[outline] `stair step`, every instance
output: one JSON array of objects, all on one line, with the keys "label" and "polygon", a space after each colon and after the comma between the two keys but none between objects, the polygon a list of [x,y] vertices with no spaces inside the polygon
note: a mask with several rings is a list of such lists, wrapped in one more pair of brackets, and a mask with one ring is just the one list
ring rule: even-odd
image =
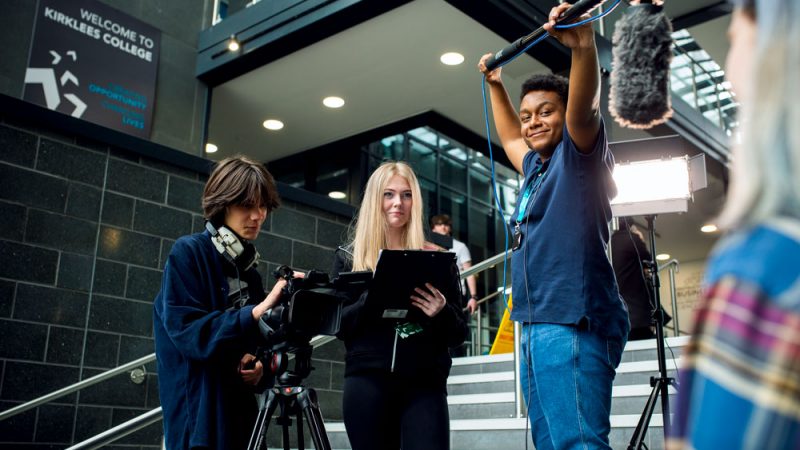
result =
[{"label": "stair step", "polygon": [[[518,449],[532,449],[529,426],[525,418],[514,418],[514,366],[513,353],[497,355],[486,355],[455,358],[447,384],[451,434],[451,448],[475,450]],[[650,377],[659,376],[655,340],[631,341],[626,346],[613,386],[610,442],[613,449],[626,449],[652,388],[649,384]],[[680,364],[677,358],[688,341],[688,336],[666,338],[668,348],[666,361],[668,376],[674,377]],[[663,422],[661,414],[654,413],[644,442],[649,450],[663,450]],[[327,422],[325,426],[333,448],[350,448],[343,422]],[[671,386],[669,390],[671,397],[676,394]],[[660,412],[660,404],[655,409]]]},{"label": "stair step", "polygon": [[[526,448],[524,441],[528,441],[528,448],[534,450],[530,441],[530,430],[525,418],[500,418],[496,419],[476,419],[450,420],[451,434],[451,448],[456,449],[483,450],[494,450],[501,448],[509,450]],[[613,449],[625,449],[640,418],[639,413],[629,415],[611,415],[611,432],[609,438]],[[653,414],[645,442],[650,450],[663,449],[663,419],[661,414]],[[324,424],[333,448],[350,448],[343,422],[331,422]]]},{"label": "stair step", "polygon": [[[526,418],[495,418],[493,419],[470,419],[450,420],[451,431],[490,430],[504,430],[525,429],[526,425]],[[611,428],[635,428],[640,418],[640,414],[611,415]],[[330,433],[345,432],[344,422],[325,422],[326,431]],[[663,427],[663,418],[661,414],[654,413],[650,423],[650,427]]]},{"label": "stair step", "polygon": [[[514,394],[511,390],[506,392],[452,395],[448,396],[449,413],[451,419],[506,418],[514,415]],[[649,385],[643,384],[642,385],[614,386],[612,394],[612,414],[618,415],[635,413],[640,414],[652,390]],[[676,394],[675,388],[670,387],[669,392],[671,397]]]}]

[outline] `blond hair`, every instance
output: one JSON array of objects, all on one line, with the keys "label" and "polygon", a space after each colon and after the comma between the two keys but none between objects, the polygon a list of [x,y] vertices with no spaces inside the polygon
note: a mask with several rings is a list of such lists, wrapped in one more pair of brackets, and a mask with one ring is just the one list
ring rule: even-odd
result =
[{"label": "blond hair", "polygon": [[796,2],[782,0],[744,1],[745,11],[756,16],[758,34],[749,103],[741,105],[742,143],[733,148],[733,167],[728,198],[719,223],[728,229],[757,224],[778,216],[800,217],[800,114],[797,99],[800,95],[800,12]]},{"label": "blond hair", "polygon": [[387,224],[383,210],[383,194],[386,187],[392,177],[397,176],[403,177],[409,184],[412,194],[411,216],[403,231],[402,237],[403,247],[407,249],[422,249],[425,242],[423,226],[423,212],[421,190],[416,176],[410,166],[402,162],[385,162],[374,171],[367,183],[355,224],[351,227],[353,258],[353,271],[374,270],[376,266],[379,252],[388,246],[387,232]]}]

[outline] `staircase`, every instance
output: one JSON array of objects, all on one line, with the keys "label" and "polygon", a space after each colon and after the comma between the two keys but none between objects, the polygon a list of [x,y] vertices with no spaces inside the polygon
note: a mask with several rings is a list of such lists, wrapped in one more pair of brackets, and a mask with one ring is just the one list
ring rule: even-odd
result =
[{"label": "staircase", "polygon": [[[451,449],[456,450],[504,450],[527,449],[533,449],[525,418],[514,418],[514,368],[511,354],[455,358],[448,382],[448,402],[450,406],[451,432]],[[651,376],[658,376],[658,370],[655,340],[629,342],[623,354],[614,384],[613,392],[610,443],[614,450],[625,450],[651,391],[649,381]],[[657,403],[644,444],[651,450],[663,450],[663,436],[661,406]],[[689,337],[667,338],[666,360],[669,377],[675,377],[677,360]],[[343,422],[329,422],[325,424],[333,449],[348,449],[349,445]],[[675,391],[670,387],[670,392],[674,395]]]}]

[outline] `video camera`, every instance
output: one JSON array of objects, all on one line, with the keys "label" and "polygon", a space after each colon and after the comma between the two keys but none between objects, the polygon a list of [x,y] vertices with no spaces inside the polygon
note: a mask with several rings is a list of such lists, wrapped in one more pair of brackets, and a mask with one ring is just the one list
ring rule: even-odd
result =
[{"label": "video camera", "polygon": [[259,322],[259,330],[272,351],[291,351],[308,346],[311,339],[317,335],[336,335],[340,328],[342,304],[345,298],[341,293],[359,286],[365,287],[371,276],[371,272],[363,273],[344,273],[332,282],[326,273],[312,270],[306,274],[304,278],[295,278],[293,269],[284,265],[275,270],[272,274],[278,279],[285,279],[287,283],[277,304],[263,314]]}]

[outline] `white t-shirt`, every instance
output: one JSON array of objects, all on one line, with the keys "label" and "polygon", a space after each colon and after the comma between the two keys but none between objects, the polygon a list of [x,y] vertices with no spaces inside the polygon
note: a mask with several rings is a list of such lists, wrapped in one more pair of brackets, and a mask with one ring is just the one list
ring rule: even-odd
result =
[{"label": "white t-shirt", "polygon": [[[471,255],[467,247],[463,242],[453,239],[453,247],[450,249],[456,254],[457,260],[457,264],[459,271],[464,271],[464,264],[471,262]],[[464,278],[461,282],[462,286],[462,291],[468,295],[469,295],[466,284],[466,280]]]}]

